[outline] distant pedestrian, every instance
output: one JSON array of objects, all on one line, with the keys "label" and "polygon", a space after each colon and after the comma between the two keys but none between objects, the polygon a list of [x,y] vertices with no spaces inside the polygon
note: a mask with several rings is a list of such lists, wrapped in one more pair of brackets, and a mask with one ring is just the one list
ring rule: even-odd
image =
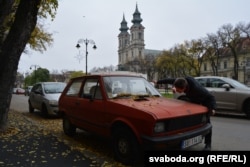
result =
[{"label": "distant pedestrian", "polygon": [[[157,84],[172,84],[173,86],[172,88],[173,92],[181,93],[185,93],[185,94],[189,102],[200,104],[207,107],[209,111],[208,118],[208,122],[211,123],[210,120],[210,115],[215,115],[216,103],[214,96],[208,92],[208,90],[201,85],[192,77],[186,77],[184,78],[168,78],[160,80],[157,81]],[[205,137],[205,146],[204,151],[209,151],[211,150],[212,136],[212,128],[210,132]]]}]

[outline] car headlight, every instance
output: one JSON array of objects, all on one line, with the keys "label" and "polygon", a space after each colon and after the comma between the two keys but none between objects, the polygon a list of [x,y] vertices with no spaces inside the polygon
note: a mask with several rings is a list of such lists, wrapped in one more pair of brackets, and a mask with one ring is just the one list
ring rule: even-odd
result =
[{"label": "car headlight", "polygon": [[58,106],[58,101],[54,100],[50,100],[49,103],[51,106]]},{"label": "car headlight", "polygon": [[165,126],[164,122],[159,122],[155,124],[154,131],[156,133],[164,132],[165,130]]}]

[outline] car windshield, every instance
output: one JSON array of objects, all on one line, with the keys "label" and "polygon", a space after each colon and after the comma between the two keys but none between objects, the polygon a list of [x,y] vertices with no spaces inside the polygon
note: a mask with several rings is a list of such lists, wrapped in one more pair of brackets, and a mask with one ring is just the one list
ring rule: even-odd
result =
[{"label": "car windshield", "polygon": [[58,93],[62,93],[62,92],[64,89],[66,85],[66,83],[60,83],[56,82],[54,83],[48,83],[44,85],[44,89],[45,93],[49,94]]},{"label": "car windshield", "polygon": [[249,90],[249,87],[237,81],[232,79],[227,79],[229,80],[228,84],[229,82],[233,87],[242,88],[248,88]]},{"label": "car windshield", "polygon": [[159,92],[154,88],[152,84],[151,84],[145,79],[140,77],[126,76],[106,76],[108,77],[104,77],[104,83],[107,94],[109,98],[125,97],[136,96],[146,97],[153,96],[161,96]]}]

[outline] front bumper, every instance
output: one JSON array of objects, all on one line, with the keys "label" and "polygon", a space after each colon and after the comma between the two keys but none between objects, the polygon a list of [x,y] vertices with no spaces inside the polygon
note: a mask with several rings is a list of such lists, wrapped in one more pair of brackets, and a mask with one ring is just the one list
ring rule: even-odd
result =
[{"label": "front bumper", "polygon": [[177,149],[181,149],[181,145],[182,141],[187,139],[195,137],[201,135],[203,137],[207,134],[212,130],[212,125],[209,123],[206,124],[206,125],[200,128],[190,131],[169,136],[159,137],[143,136],[141,137],[143,142],[143,148],[146,150],[160,150]]},{"label": "front bumper", "polygon": [[58,106],[52,105],[50,105],[46,108],[48,108],[48,114],[51,115],[58,116],[59,114],[59,110]]}]

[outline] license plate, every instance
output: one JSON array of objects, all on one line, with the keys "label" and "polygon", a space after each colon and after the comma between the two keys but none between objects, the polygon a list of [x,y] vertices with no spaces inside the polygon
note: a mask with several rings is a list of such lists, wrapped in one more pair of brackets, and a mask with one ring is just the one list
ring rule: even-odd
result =
[{"label": "license plate", "polygon": [[202,142],[202,136],[200,135],[189,139],[187,139],[183,141],[182,142],[182,146],[181,144],[182,149],[184,149],[191,146],[195,145]]}]

